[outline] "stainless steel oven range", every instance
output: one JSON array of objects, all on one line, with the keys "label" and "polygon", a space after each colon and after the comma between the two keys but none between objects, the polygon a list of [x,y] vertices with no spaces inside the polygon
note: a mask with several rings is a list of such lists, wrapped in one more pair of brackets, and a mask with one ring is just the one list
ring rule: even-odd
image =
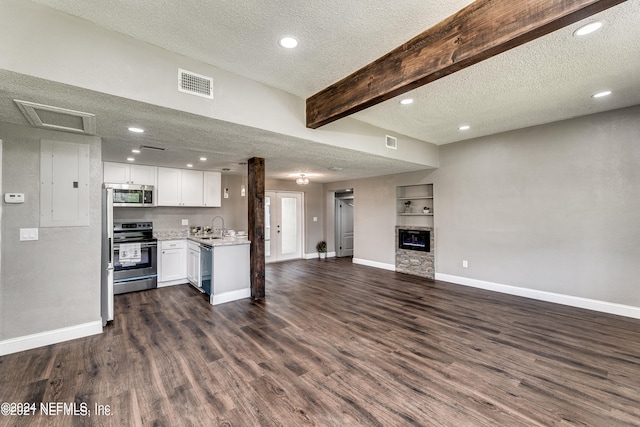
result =
[{"label": "stainless steel oven range", "polygon": [[153,236],[153,224],[149,222],[133,222],[129,223],[114,223],[113,233],[114,251],[114,294],[118,294],[156,288],[157,284],[157,241]]}]

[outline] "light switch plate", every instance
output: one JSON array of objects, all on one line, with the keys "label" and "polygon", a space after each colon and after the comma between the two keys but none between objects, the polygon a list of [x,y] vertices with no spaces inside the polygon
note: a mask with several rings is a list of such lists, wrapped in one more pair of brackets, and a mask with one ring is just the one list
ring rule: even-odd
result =
[{"label": "light switch plate", "polygon": [[182,219],[182,224],[183,226],[188,225],[189,225],[189,220],[187,219]]},{"label": "light switch plate", "polygon": [[20,231],[20,241],[29,241],[38,240],[38,228],[21,228]]}]

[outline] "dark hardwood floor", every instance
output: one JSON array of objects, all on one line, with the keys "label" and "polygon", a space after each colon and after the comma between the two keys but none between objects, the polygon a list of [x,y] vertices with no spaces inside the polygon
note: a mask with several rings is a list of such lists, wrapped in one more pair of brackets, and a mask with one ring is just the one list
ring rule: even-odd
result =
[{"label": "dark hardwood floor", "polygon": [[[104,334],[0,357],[0,402],[85,402],[92,416],[70,415],[37,415],[0,417],[1,426],[399,426],[640,426],[640,321],[442,283],[352,264],[348,258],[286,262],[267,266],[266,302],[255,304],[246,299],[213,307],[195,290],[186,285],[116,296],[116,320]],[[108,405],[111,416],[94,415],[95,404]]]}]

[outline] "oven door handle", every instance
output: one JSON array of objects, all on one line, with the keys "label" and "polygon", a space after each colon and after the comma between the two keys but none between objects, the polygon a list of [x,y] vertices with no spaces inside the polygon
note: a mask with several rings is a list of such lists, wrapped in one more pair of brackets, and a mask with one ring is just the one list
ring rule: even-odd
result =
[{"label": "oven door handle", "polygon": [[[152,242],[150,243],[140,243],[140,245],[141,249],[148,248],[152,248],[157,247],[157,243],[156,242]],[[122,243],[119,243],[114,245],[114,251],[119,251],[120,245]]]}]

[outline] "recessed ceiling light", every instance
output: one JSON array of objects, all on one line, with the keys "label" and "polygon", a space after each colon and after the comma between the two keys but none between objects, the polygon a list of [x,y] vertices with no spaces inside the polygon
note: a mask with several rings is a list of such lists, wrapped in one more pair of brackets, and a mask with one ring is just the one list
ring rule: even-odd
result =
[{"label": "recessed ceiling light", "polygon": [[131,157],[128,157],[127,160],[128,161],[132,162],[135,161],[135,158]]},{"label": "recessed ceiling light", "polygon": [[407,99],[403,99],[399,102],[403,105],[408,105],[413,103],[415,101],[411,98],[405,98]]},{"label": "recessed ceiling light", "polygon": [[140,150],[138,149],[132,149],[132,153],[138,154],[139,152],[140,154]]},{"label": "recessed ceiling light", "polygon": [[288,36],[284,37],[279,40],[279,45],[284,48],[291,49],[295,48],[298,46],[298,42],[295,38]]},{"label": "recessed ceiling light", "polygon": [[205,161],[208,159],[205,157],[200,157],[200,161]]},{"label": "recessed ceiling light", "polygon": [[458,128],[458,129],[462,131],[469,130],[470,128],[470,126],[468,125],[463,125]]},{"label": "recessed ceiling light", "polygon": [[610,91],[604,91],[597,93],[593,95],[592,94],[592,98],[598,98],[605,97],[611,95],[612,92]]},{"label": "recessed ceiling light", "polygon": [[599,21],[597,21],[585,25],[579,28],[574,32],[574,36],[583,36],[587,35],[596,31],[602,27],[603,23]]},{"label": "recessed ceiling light", "polygon": [[143,133],[144,131],[144,129],[135,127],[129,127],[128,130],[135,133]]},{"label": "recessed ceiling light", "polygon": [[186,165],[188,168],[192,168],[193,166],[193,164],[188,164]]}]

